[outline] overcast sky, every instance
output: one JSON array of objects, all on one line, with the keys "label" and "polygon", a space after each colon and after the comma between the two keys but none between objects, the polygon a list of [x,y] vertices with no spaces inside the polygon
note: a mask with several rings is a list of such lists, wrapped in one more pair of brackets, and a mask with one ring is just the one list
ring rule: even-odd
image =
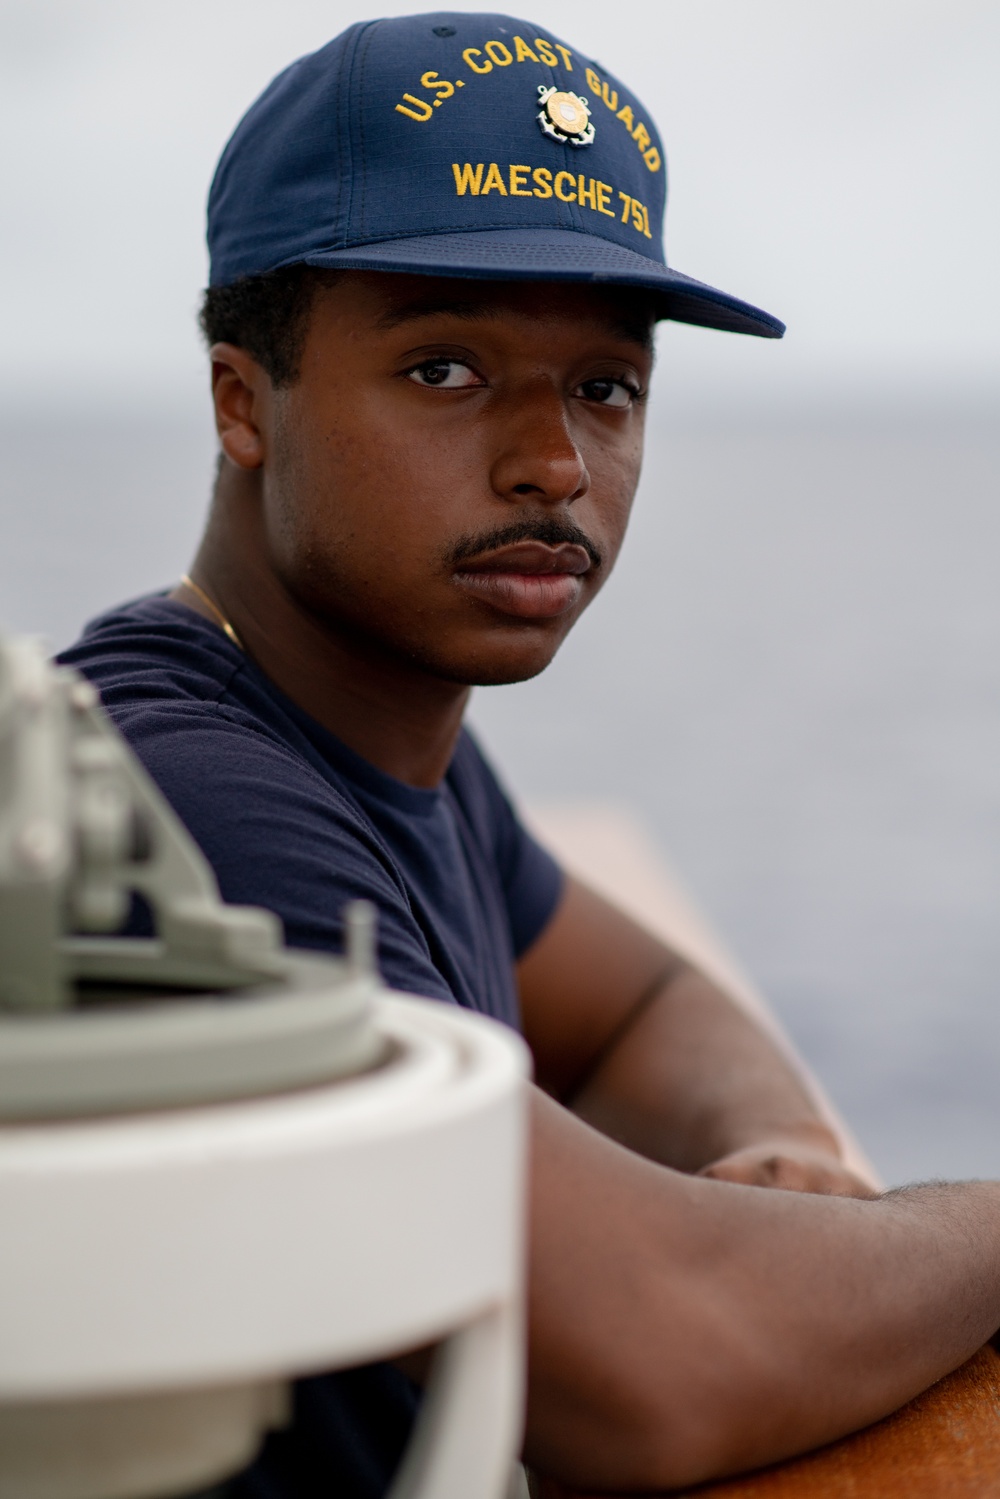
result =
[{"label": "overcast sky", "polygon": [[[618,72],[649,106],[665,137],[672,181],[666,240],[671,264],[772,310],[790,324],[783,346],[676,327],[662,345],[671,378],[699,397],[718,389],[740,396],[840,389],[889,393],[941,386],[987,396],[998,372],[997,268],[999,261],[1000,5],[982,0],[603,0],[542,0],[529,9],[534,21]],[[0,322],[0,392],[9,407],[54,391],[92,401],[190,400],[202,388],[202,361],[192,318],[206,274],[202,208],[215,161],[237,118],[276,71],[359,17],[413,10],[414,5],[340,0],[0,0]]]}]

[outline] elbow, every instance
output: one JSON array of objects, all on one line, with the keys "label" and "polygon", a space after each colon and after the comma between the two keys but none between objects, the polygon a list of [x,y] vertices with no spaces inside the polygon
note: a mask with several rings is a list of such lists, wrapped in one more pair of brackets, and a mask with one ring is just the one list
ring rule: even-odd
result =
[{"label": "elbow", "polygon": [[531,1371],[524,1459],[529,1467],[570,1487],[584,1490],[643,1491],[668,1489],[694,1485],[753,1464],[742,1459],[739,1429],[745,1425],[735,1402],[716,1388],[699,1388],[697,1380],[677,1378],[673,1359],[666,1357],[667,1368],[644,1379],[638,1369],[606,1361],[599,1370],[575,1370],[573,1379],[555,1380]]},{"label": "elbow", "polygon": [[638,1492],[685,1488],[761,1466],[799,1452],[823,1436],[810,1431],[787,1371],[773,1367],[773,1351],[733,1326],[706,1332],[695,1347],[682,1336],[666,1333],[655,1352],[646,1337],[641,1355],[621,1346],[596,1369],[575,1368],[572,1379],[555,1380],[531,1371],[525,1456],[528,1466],[574,1489]]},{"label": "elbow", "polygon": [[529,1416],[524,1455],[529,1468],[577,1491],[646,1492],[685,1488],[752,1466],[734,1454],[730,1431],[706,1408],[695,1410],[669,1409],[639,1392],[629,1405],[609,1399],[599,1407],[551,1407],[541,1421]]}]

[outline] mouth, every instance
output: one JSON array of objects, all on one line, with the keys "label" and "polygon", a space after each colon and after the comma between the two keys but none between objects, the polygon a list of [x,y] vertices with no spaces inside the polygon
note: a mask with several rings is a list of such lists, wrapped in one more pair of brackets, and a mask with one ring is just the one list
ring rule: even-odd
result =
[{"label": "mouth", "polygon": [[466,592],[506,614],[525,619],[556,618],[570,611],[579,601],[583,588],[583,579],[593,565],[586,548],[571,542],[553,546],[537,541],[522,541],[469,558],[454,574],[456,583]]}]

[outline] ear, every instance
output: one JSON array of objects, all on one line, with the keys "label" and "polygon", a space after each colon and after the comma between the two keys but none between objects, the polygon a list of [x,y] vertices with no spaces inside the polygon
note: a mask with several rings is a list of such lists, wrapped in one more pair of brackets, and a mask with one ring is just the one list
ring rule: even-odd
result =
[{"label": "ear", "polygon": [[212,389],[217,430],[224,455],[238,467],[247,470],[262,467],[265,455],[265,437],[272,396],[271,382],[265,371],[247,351],[235,345],[219,342],[210,349]]}]

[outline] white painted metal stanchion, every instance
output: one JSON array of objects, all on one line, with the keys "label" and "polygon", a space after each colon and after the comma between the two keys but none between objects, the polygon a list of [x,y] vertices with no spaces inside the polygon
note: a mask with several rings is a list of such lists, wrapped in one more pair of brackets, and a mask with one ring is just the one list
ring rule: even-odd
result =
[{"label": "white painted metal stanchion", "polygon": [[[110,1499],[189,1489],[249,1461],[266,1426],[282,1411],[281,1386],[294,1375],[356,1364],[444,1338],[417,1434],[393,1492],[397,1499],[500,1499],[518,1444],[522,1390],[521,1269],[524,1050],[519,1040],[491,1022],[428,1002],[388,996],[377,1005],[377,1027],[390,1045],[386,1062],[366,1075],[290,1094],[167,1113],[0,1128],[0,1491],[4,1499]],[[114,1472],[102,1461],[89,1487],[85,1469],[87,1416],[110,1428],[123,1413],[135,1440],[123,1443]],[[40,1423],[48,1425],[46,1464],[39,1474],[33,1436]]]}]

